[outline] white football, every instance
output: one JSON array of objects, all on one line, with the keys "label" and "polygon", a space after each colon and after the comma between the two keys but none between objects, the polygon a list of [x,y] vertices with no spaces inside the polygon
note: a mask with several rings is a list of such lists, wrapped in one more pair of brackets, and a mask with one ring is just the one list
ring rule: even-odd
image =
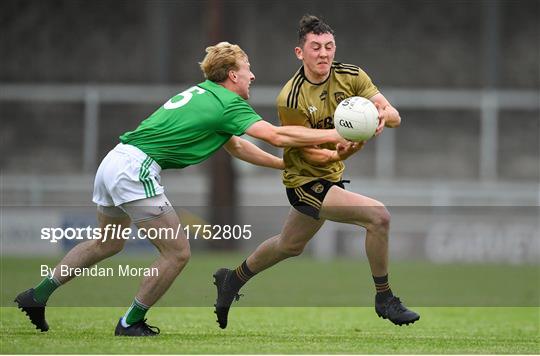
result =
[{"label": "white football", "polygon": [[374,136],[377,127],[379,123],[378,115],[378,111],[374,104],[366,98],[356,96],[347,98],[341,101],[335,111],[334,116],[334,125],[339,134],[344,138],[350,141],[364,141],[369,139]]}]

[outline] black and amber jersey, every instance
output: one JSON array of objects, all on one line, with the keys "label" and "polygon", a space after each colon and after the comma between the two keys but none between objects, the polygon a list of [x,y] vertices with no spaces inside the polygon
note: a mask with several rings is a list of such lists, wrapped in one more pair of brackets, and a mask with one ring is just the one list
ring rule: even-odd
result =
[{"label": "black and amber jersey", "polygon": [[[359,66],[334,62],[331,67],[331,72],[326,81],[318,84],[310,83],[305,74],[302,66],[282,89],[277,99],[278,116],[282,125],[298,125],[318,129],[334,129],[333,115],[337,106],[343,99],[353,96],[361,96],[369,99],[379,92],[367,74]],[[286,148],[284,152],[285,169],[283,173],[283,182],[286,187],[291,188],[297,187],[317,179],[324,179],[334,182],[340,181],[345,167],[342,161],[336,162],[323,166],[314,166],[304,160],[298,148]],[[320,145],[321,148],[335,149],[335,144]]]}]

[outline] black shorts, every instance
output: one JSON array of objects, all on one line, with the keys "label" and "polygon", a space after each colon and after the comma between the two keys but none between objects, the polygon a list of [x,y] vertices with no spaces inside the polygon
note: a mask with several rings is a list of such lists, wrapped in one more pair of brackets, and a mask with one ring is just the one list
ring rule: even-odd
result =
[{"label": "black shorts", "polygon": [[318,220],[321,207],[322,207],[322,203],[326,195],[332,186],[335,185],[344,189],[344,183],[350,183],[346,180],[342,180],[337,182],[333,182],[322,179],[312,181],[296,188],[286,188],[287,196],[292,207],[304,214],[312,217]]}]

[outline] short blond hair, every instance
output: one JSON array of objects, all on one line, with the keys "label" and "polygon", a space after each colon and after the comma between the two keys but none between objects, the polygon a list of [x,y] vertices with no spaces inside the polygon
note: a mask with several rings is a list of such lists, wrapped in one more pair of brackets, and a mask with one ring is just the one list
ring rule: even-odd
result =
[{"label": "short blond hair", "polygon": [[221,42],[213,46],[206,47],[206,55],[200,65],[201,70],[204,74],[205,78],[214,82],[221,83],[227,79],[229,71],[238,69],[238,61],[248,58],[247,55],[238,45],[227,42]]}]

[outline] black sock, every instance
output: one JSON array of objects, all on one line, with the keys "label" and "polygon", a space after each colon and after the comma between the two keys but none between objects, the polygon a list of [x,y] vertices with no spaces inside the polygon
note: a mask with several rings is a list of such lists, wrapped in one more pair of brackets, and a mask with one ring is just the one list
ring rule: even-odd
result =
[{"label": "black sock", "polygon": [[381,277],[377,277],[373,276],[373,278],[375,285],[377,293],[376,296],[376,301],[379,302],[383,302],[392,297],[393,297],[393,294],[390,288],[388,281],[388,274],[386,275]]},{"label": "black sock", "polygon": [[256,274],[251,271],[250,270],[247,265],[246,261],[244,261],[241,265],[236,268],[230,275],[229,282],[231,286],[232,287],[237,290],[238,290],[251,278]]}]

